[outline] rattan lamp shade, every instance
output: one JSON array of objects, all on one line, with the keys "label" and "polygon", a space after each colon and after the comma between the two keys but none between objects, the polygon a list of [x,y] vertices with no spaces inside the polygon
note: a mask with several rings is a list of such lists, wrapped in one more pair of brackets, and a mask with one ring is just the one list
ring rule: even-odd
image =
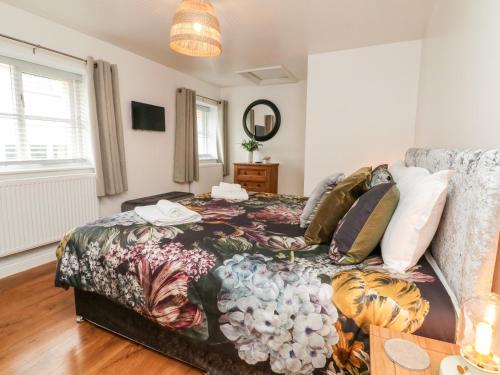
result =
[{"label": "rattan lamp shade", "polygon": [[175,51],[185,55],[201,57],[208,57],[219,56],[222,51],[220,26],[213,7],[209,0],[182,0],[178,6],[172,24],[170,35],[170,47]]}]

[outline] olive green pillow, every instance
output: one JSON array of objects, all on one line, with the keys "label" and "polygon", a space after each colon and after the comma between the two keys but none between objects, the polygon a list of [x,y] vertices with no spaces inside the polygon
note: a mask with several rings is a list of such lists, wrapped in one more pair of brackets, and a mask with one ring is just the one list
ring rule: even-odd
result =
[{"label": "olive green pillow", "polygon": [[336,186],[322,202],[319,207],[315,217],[309,225],[305,234],[305,240],[306,244],[311,245],[325,243],[330,241],[336,226],[352,205],[363,193],[367,191],[369,182],[371,177],[371,167],[366,167],[360,169],[336,185]]},{"label": "olive green pillow", "polygon": [[329,251],[330,258],[337,264],[344,265],[357,264],[362,262],[375,248],[381,240],[399,201],[399,191],[395,183],[382,183],[372,188],[360,197],[353,205],[338,224],[333,236]]}]

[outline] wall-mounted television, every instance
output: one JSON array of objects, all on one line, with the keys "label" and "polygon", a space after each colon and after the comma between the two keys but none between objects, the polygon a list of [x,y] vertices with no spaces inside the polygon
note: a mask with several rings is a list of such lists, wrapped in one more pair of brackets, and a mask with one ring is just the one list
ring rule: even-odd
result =
[{"label": "wall-mounted television", "polygon": [[132,124],[133,129],[147,130],[158,131],[165,131],[165,111],[164,107],[161,107],[143,103],[132,101]]}]

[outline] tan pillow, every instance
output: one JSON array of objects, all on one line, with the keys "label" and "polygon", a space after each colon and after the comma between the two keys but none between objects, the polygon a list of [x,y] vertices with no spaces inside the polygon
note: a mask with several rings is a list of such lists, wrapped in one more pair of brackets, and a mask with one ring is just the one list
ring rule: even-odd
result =
[{"label": "tan pillow", "polygon": [[336,185],[336,186],[323,201],[320,205],[314,218],[307,229],[304,237],[307,245],[319,244],[329,242],[338,223],[347,212],[353,204],[362,194],[368,190],[368,185],[371,175],[372,167],[366,167],[360,169]]}]

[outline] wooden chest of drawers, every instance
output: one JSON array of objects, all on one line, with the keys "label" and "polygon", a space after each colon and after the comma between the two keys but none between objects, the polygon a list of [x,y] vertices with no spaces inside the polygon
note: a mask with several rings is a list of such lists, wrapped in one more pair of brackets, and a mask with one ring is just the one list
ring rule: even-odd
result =
[{"label": "wooden chest of drawers", "polygon": [[277,193],[278,189],[278,163],[263,164],[257,163],[234,163],[234,182],[239,184],[248,191],[258,192]]}]

